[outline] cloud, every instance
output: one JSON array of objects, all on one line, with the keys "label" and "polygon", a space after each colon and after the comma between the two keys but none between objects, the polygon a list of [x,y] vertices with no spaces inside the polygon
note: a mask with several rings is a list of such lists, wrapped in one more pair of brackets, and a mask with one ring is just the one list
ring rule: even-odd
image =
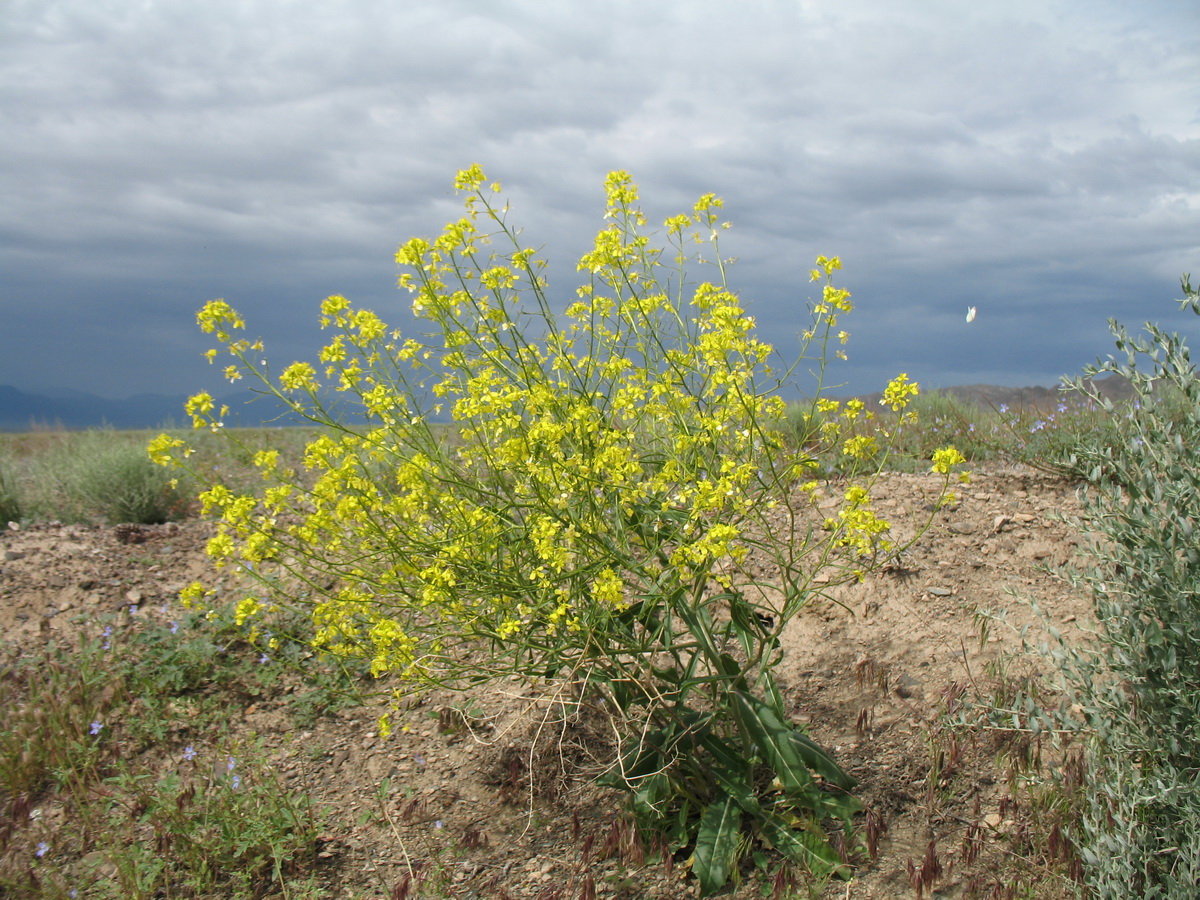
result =
[{"label": "cloud", "polygon": [[[1199,21],[1190,3],[1040,3],[899,5],[885,2],[612,2],[598,8],[524,0],[330,4],[97,0],[17,1],[0,23],[0,128],[17,137],[0,148],[9,188],[0,216],[0,288],[6,304],[0,383],[88,387],[119,396],[153,384],[184,391],[210,375],[197,356],[206,345],[190,323],[199,303],[225,295],[289,358],[313,353],[316,305],[326,293],[343,292],[407,323],[390,254],[409,234],[433,232],[460,211],[450,186],[454,170],[476,160],[511,191],[514,221],[551,257],[568,295],[575,278],[571,261],[599,225],[604,172],[626,167],[640,183],[652,220],[688,207],[702,191],[721,193],[734,224],[725,247],[741,259],[733,275],[768,334],[798,332],[812,256],[839,252],[860,303],[848,379],[859,390],[899,365],[923,366],[932,380],[1044,380],[1104,350],[1103,318],[1169,315],[1177,277],[1200,259],[1200,78],[1188,40]],[[966,304],[981,310],[969,343],[958,333]]]}]

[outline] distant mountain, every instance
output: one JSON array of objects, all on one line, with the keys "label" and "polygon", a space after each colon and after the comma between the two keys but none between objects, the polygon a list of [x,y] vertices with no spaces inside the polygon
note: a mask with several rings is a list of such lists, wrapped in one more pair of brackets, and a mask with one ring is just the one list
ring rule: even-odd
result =
[{"label": "distant mountain", "polygon": [[[1078,394],[1064,393],[1059,386],[1048,387],[1044,386],[1011,387],[978,384],[935,389],[936,393],[947,394],[985,409],[997,409],[1003,405],[1015,410],[1039,410],[1046,412],[1053,410],[1060,402],[1080,399]],[[1088,380],[1100,397],[1115,402],[1131,399],[1134,395],[1132,385],[1125,379],[1115,374]],[[878,392],[860,397],[869,405],[879,400],[882,394]]]},{"label": "distant mountain", "polygon": [[[185,395],[140,394],[123,400],[110,400],[76,390],[49,391],[43,394],[26,393],[10,386],[0,385],[0,431],[27,431],[41,429],[83,429],[107,426],[120,429],[149,429],[163,427],[185,427],[191,424],[184,412]],[[1064,398],[1058,387],[1033,386],[1016,388],[991,385],[972,385],[942,389],[947,393],[985,408],[997,408],[1002,404],[1017,408],[1049,410]],[[217,404],[231,407],[225,421],[229,427],[276,426],[302,424],[269,396],[243,391],[217,398]],[[1114,376],[1094,380],[1100,395],[1116,401],[1132,397],[1129,382]],[[877,393],[861,398],[869,402],[877,400],[881,395]]]},{"label": "distant mountain", "polygon": [[[970,385],[948,388],[944,392],[982,407],[998,408],[1002,404],[1017,409],[1023,408],[1047,411],[1053,409],[1060,402],[1082,399],[1073,392],[1064,393],[1059,386],[1050,388],[1038,386],[1018,388],[1007,388],[990,385]],[[1133,385],[1126,379],[1116,375],[1108,375],[1098,378],[1085,380],[1085,384],[1090,384],[1099,397],[1116,402],[1131,399],[1134,395]]]},{"label": "distant mountain", "polygon": [[[190,425],[183,408],[187,397],[145,393],[121,400],[111,400],[76,390],[50,391],[43,394],[26,393],[8,385],[0,385],[0,431],[27,431],[41,429],[63,429],[74,430],[109,426],[118,429],[144,429]],[[246,391],[217,398],[217,404],[231,407],[225,423],[231,427],[294,424],[295,420],[280,419],[282,409],[269,398]]]}]

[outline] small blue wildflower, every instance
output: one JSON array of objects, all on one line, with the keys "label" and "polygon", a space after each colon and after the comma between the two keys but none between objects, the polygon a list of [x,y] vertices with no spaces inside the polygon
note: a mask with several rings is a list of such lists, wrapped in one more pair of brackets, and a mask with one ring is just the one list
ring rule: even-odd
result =
[{"label": "small blue wildflower", "polygon": [[228,758],[227,767],[227,772],[232,772],[236,765],[236,759],[232,756]]},{"label": "small blue wildflower", "polygon": [[425,767],[427,760],[422,754],[419,753],[414,755],[414,761],[418,767]]},{"label": "small blue wildflower", "polygon": [[137,615],[139,608],[137,604],[131,604],[129,608],[129,615]]},{"label": "small blue wildflower", "polygon": [[178,632],[179,624],[177,621],[172,621],[170,624],[170,632],[175,635]]},{"label": "small blue wildflower", "polygon": [[183,753],[183,759],[186,761],[193,761],[197,755],[194,746],[188,744]]},{"label": "small blue wildflower", "polygon": [[1009,409],[1008,405],[1005,403],[1001,403],[998,410],[1001,414],[1007,413]]},{"label": "small blue wildflower", "polygon": [[241,780],[240,775],[235,774],[232,779],[232,789],[236,790],[240,789],[241,785]]},{"label": "small blue wildflower", "polygon": [[439,819],[434,822],[434,828],[439,830],[444,827],[443,821]]},{"label": "small blue wildflower", "polygon": [[90,735],[98,735],[103,728],[103,724],[99,720],[93,721],[90,725]]},{"label": "small blue wildflower", "polygon": [[267,654],[263,652],[259,659],[259,664],[265,664],[269,662],[269,658]]},{"label": "small blue wildflower", "polygon": [[44,841],[38,843],[36,850],[36,856],[40,858],[44,856],[49,850],[49,845]]}]

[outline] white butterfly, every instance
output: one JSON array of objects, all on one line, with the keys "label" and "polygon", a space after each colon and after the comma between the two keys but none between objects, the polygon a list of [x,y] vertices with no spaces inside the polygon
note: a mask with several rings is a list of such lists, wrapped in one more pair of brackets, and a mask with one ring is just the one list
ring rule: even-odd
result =
[{"label": "white butterfly", "polygon": [[966,322],[970,323],[974,321],[976,317],[976,307],[970,306],[968,309],[966,316]]}]

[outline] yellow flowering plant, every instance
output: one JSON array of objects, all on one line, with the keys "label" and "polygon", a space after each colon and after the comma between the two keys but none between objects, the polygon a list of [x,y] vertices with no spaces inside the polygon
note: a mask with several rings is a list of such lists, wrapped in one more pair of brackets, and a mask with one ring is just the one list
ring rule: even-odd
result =
[{"label": "yellow flowering plant", "polygon": [[[399,247],[400,281],[428,335],[407,337],[339,295],[322,302],[321,324],[334,333],[314,364],[295,362],[273,380],[262,363],[261,343],[241,339],[242,318],[222,300],[206,305],[198,321],[234,357],[226,377],[256,376],[295,411],[326,428],[306,446],[303,473],[282,468],[277,452],[254,455],[265,486],[255,494],[211,484],[200,499],[220,520],[209,550],[218,565],[236,565],[259,585],[237,610],[247,629],[278,605],[300,606],[311,620],[315,648],[368,661],[373,674],[394,676],[407,694],[435,685],[464,689],[513,676],[558,689],[561,699],[609,714],[620,737],[605,778],[626,790],[642,822],[665,831],[673,849],[691,848],[691,866],[706,893],[726,883],[753,838],[819,873],[847,872],[822,823],[837,821],[850,832],[857,811],[853,780],[789,718],[775,677],[782,629],[821,587],[855,578],[899,552],[869,502],[873,473],[856,471],[842,510],[817,527],[803,512],[816,493],[813,457],[780,441],[781,387],[806,357],[823,367],[829,338],[845,342],[837,319],[851,311],[850,294],[831,283],[841,261],[821,257],[813,276],[825,282],[796,362],[782,366],[729,286],[719,246],[721,199],[705,194],[691,212],[667,219],[661,246],[647,231],[634,184],[624,171],[607,176],[607,223],[578,264],[584,281],[564,309],[549,289],[545,260],[523,246],[478,166],[457,176],[467,211],[433,240],[414,238]],[[878,455],[861,437],[840,446],[837,417],[823,438],[855,461]],[[186,449],[177,439],[159,438],[150,451],[161,462],[183,465]],[[198,426],[220,429],[209,394],[187,404]],[[331,395],[353,399],[363,418],[338,417],[324,400]],[[887,395],[901,407],[916,387],[904,380]],[[935,464],[948,483],[956,458],[943,454]],[[203,604],[205,588],[194,585],[188,599]],[[842,415],[864,414],[856,401]]]}]

